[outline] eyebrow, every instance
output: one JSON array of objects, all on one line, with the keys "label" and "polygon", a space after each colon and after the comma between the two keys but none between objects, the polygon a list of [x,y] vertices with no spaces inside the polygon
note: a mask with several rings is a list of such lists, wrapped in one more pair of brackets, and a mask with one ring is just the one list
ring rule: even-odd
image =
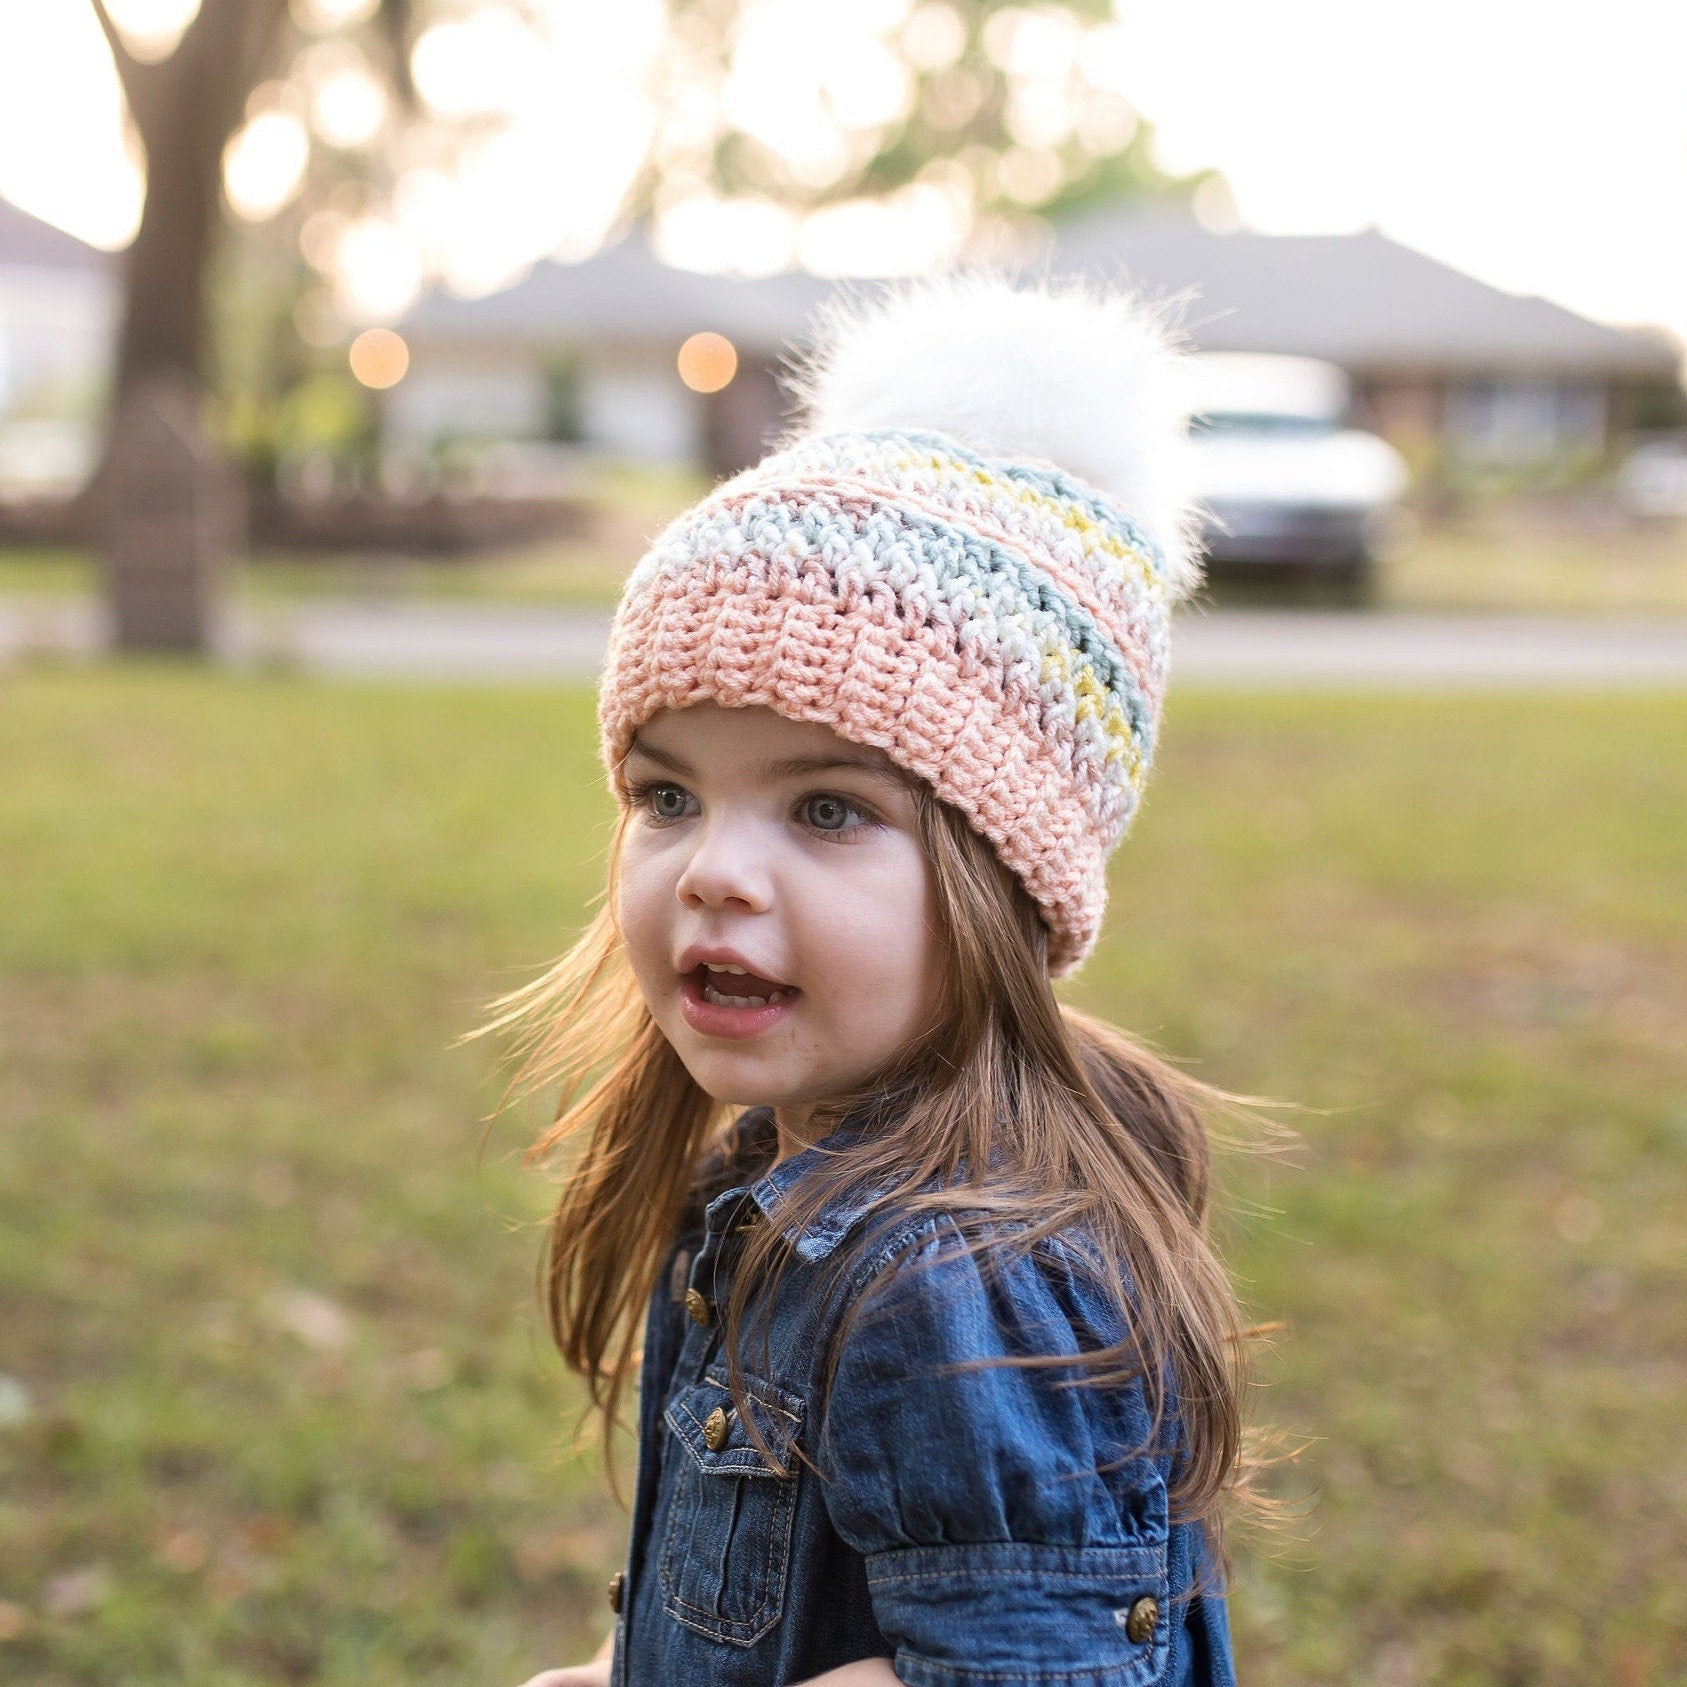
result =
[{"label": "eyebrow", "polygon": [[[759,770],[764,777],[775,780],[841,769],[869,774],[905,789],[909,780],[894,764],[865,757],[827,753],[783,758],[763,765]],[[695,770],[680,757],[647,742],[635,734],[628,749],[628,756],[637,753],[682,776],[692,777]]]}]

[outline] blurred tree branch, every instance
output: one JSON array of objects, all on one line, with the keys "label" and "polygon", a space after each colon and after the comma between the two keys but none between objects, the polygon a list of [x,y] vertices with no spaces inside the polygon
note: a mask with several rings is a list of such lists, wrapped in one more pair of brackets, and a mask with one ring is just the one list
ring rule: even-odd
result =
[{"label": "blurred tree branch", "polygon": [[998,239],[1011,248],[1036,234],[1041,222],[1099,200],[1188,201],[1211,171],[1181,177],[1162,169],[1154,154],[1154,133],[1117,87],[1123,41],[1110,0],[1064,0],[1059,4],[1028,4],[1023,0],[915,0],[900,22],[876,32],[876,45],[901,64],[906,96],[864,117],[818,52],[791,55],[789,72],[815,93],[815,119],[836,129],[836,167],[820,174],[798,166],[772,142],[766,112],[722,99],[714,128],[694,132],[684,96],[702,86],[726,90],[756,52],[757,14],[744,0],[668,0],[672,26],[662,105],[676,132],[661,132],[637,187],[639,205],[661,204],[664,182],[690,176],[724,196],[768,197],[803,214],[862,199],[888,199],[912,189],[939,190],[973,243],[986,250]]},{"label": "blurred tree branch", "polygon": [[150,113],[155,83],[160,79],[158,66],[144,63],[135,57],[114,22],[104,0],[90,0],[93,10],[109,49],[130,111],[139,127],[143,124],[142,109]]}]

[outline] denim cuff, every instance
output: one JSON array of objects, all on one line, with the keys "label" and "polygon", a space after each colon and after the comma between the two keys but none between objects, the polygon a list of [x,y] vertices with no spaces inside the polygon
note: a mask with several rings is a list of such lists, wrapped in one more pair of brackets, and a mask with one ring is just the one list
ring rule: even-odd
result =
[{"label": "denim cuff", "polygon": [[1145,1687],[1163,1678],[1169,1653],[1166,1545],[1072,1547],[1008,1542],[894,1549],[870,1555],[865,1564],[876,1621],[897,1646],[893,1667],[907,1687]]}]

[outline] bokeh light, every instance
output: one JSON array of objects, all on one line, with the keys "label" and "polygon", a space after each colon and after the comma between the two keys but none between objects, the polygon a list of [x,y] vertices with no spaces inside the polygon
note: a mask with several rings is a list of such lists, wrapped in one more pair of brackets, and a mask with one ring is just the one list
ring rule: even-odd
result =
[{"label": "bokeh light", "polygon": [[224,184],[229,203],[240,217],[259,222],[275,213],[292,198],[300,186],[309,160],[309,136],[298,119],[286,111],[268,110],[255,115],[232,139],[224,154]]},{"label": "bokeh light", "polygon": [[747,195],[725,200],[704,192],[682,199],[676,198],[656,220],[652,245],[663,261],[681,268],[753,276],[773,274],[790,267],[794,261],[798,217],[774,200]]},{"label": "bokeh light", "polygon": [[366,146],[380,135],[388,120],[390,103],[386,89],[355,51],[335,52],[335,43],[321,43],[300,61],[312,84],[311,113],[314,130],[332,146],[348,149]]},{"label": "bokeh light", "polygon": [[169,56],[199,9],[199,0],[106,0],[109,14],[130,52],[144,63],[156,63]]},{"label": "bokeh light", "polygon": [[291,15],[300,28],[312,32],[329,32],[367,20],[376,11],[378,0],[291,0]]},{"label": "bokeh light", "polygon": [[693,391],[704,394],[718,392],[730,384],[737,372],[738,358],[736,349],[729,339],[714,331],[704,331],[692,335],[682,344],[677,357],[677,368],[681,381]]},{"label": "bokeh light", "polygon": [[931,3],[916,6],[903,25],[900,35],[902,53],[911,66],[928,72],[946,69],[960,58],[966,46],[966,26],[957,10],[945,0],[931,0]]},{"label": "bokeh light", "polygon": [[407,310],[420,291],[425,274],[420,244],[412,231],[392,221],[375,217],[347,224],[334,244],[337,289],[343,309],[351,320],[375,323],[394,321]]},{"label": "bokeh light", "polygon": [[407,372],[410,360],[409,347],[397,332],[383,328],[371,328],[359,333],[351,343],[348,359],[353,376],[364,386],[379,390],[389,388],[397,384]]}]

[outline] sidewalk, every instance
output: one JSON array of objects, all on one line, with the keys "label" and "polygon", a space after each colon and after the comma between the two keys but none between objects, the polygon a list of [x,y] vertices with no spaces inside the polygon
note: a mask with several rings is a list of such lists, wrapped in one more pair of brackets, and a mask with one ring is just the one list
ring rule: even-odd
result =
[{"label": "sidewalk", "polygon": [[[1173,656],[1175,679],[1204,685],[1374,687],[1687,686],[1687,621],[1268,610],[1195,610],[1182,614],[1174,625]],[[530,606],[443,603],[373,604],[325,599],[232,614],[216,644],[222,659],[237,667],[278,664],[322,674],[486,681],[582,680],[597,674],[609,628],[608,614]],[[97,604],[0,597],[0,670],[36,652],[94,660],[107,648],[107,624]]]}]

